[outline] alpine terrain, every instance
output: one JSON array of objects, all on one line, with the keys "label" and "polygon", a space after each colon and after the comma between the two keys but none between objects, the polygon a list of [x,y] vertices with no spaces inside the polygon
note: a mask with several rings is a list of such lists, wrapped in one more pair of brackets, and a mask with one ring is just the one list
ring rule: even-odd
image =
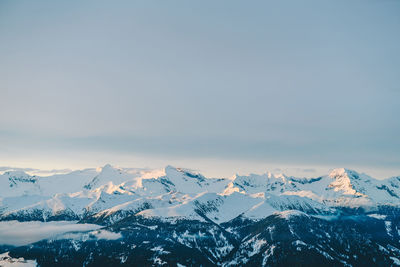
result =
[{"label": "alpine terrain", "polygon": [[119,266],[364,266],[400,266],[400,176],[381,180],[347,169],[336,169],[324,176],[312,178],[299,178],[269,173],[227,178],[207,178],[195,171],[169,166],[162,170],[124,169],[107,165],[101,168],[82,170],[48,176],[37,176],[11,169],[0,174],[0,266]]}]

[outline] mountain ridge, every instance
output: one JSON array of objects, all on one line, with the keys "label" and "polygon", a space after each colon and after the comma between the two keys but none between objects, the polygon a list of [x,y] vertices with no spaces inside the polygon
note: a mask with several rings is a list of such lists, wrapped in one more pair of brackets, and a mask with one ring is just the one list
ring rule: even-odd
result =
[{"label": "mountain ridge", "polygon": [[[240,216],[249,216],[254,219],[259,219],[277,212],[288,210],[296,210],[308,212],[312,214],[324,214],[339,208],[375,207],[379,205],[400,205],[400,177],[394,177],[383,180],[377,180],[365,174],[343,168],[334,169],[328,175],[312,178],[300,178],[267,172],[263,174],[236,175],[230,178],[209,178],[188,169],[166,166],[163,172],[155,172],[155,176],[149,172],[126,170],[108,164],[101,168],[80,170],[51,176],[33,176],[21,171],[7,171],[0,175],[0,220],[4,220],[25,217],[24,220],[35,219],[51,220],[59,218],[77,218],[110,216],[116,213],[136,214],[140,216],[168,218],[186,218],[204,220],[204,216],[217,223],[222,223]],[[199,207],[204,207],[200,217],[198,213]]]}]

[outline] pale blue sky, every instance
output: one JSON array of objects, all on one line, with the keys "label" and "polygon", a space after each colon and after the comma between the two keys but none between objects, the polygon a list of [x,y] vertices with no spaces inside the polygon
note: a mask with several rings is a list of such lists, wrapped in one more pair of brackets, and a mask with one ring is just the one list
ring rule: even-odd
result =
[{"label": "pale blue sky", "polygon": [[368,170],[382,176],[400,174],[400,1],[346,1],[40,1],[0,1],[0,161],[5,165],[29,167],[80,167],[108,163],[130,167],[158,166],[169,163],[202,170],[217,175],[276,167],[298,169],[345,167]]}]

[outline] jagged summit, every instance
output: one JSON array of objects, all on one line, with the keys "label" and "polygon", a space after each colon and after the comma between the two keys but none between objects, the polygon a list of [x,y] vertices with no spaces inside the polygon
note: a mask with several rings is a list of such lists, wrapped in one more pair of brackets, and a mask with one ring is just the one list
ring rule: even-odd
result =
[{"label": "jagged summit", "polygon": [[101,166],[101,171],[106,171],[116,169],[118,169],[114,167],[110,164],[108,163],[106,164],[102,167]]},{"label": "jagged summit", "polygon": [[330,178],[331,177],[346,175],[348,173],[350,173],[355,172],[355,171],[345,168],[336,168],[332,170],[329,174]]},{"label": "jagged summit", "polygon": [[367,176],[368,175],[358,173],[357,171],[345,168],[335,168],[337,169],[333,169],[329,174],[329,177],[336,179],[341,177],[345,177],[352,180],[365,179],[371,179],[371,177]]}]

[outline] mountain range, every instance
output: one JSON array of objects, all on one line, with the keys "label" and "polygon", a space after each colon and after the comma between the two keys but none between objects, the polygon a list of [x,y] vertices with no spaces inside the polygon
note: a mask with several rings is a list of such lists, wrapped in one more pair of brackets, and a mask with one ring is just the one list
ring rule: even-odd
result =
[{"label": "mountain range", "polygon": [[162,170],[125,169],[106,165],[102,168],[79,170],[68,173],[45,176],[30,175],[22,171],[9,169],[0,175],[0,222],[41,222],[45,224],[55,221],[98,226],[96,230],[70,231],[20,246],[0,242],[0,253],[8,253],[4,260],[22,258],[35,261],[39,266],[108,266],[112,265],[147,266],[161,265],[170,266],[320,266],[324,264],[335,266],[381,266],[400,265],[400,176],[379,180],[362,173],[342,168],[332,170],[328,175],[312,178],[298,178],[281,174],[252,174],[245,176],[238,175],[228,178],[208,178],[199,173],[187,169],[168,166]]}]

